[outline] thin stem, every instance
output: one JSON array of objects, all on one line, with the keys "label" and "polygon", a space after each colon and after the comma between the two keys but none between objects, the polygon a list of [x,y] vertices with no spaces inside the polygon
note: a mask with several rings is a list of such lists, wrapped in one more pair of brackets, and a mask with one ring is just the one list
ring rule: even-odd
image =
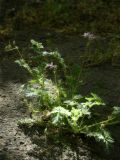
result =
[{"label": "thin stem", "polygon": [[110,118],[112,119],[108,119],[106,120],[101,122],[97,122],[97,123],[91,125],[85,126],[79,130],[80,133],[83,129],[83,132],[86,127],[88,128],[91,128],[97,125],[105,125],[103,126],[108,125],[114,124],[114,122],[112,123],[108,123],[111,121],[115,119],[116,118]]},{"label": "thin stem", "polygon": [[57,87],[58,95],[58,99],[59,105],[61,101],[60,96],[60,91],[57,80],[57,74],[55,69],[54,71],[54,76],[55,84]]}]

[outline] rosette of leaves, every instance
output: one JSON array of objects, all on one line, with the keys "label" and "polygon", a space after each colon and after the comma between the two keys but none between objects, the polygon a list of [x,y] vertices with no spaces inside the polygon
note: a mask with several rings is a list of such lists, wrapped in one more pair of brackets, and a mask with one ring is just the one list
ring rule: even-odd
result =
[{"label": "rosette of leaves", "polygon": [[105,105],[99,97],[95,94],[91,94],[91,96],[89,97],[85,97],[85,98],[79,95],[73,97],[73,99],[65,101],[64,102],[63,106],[59,106],[54,108],[51,113],[51,116],[53,125],[60,127],[66,128],[71,132],[79,134],[84,134],[89,137],[94,137],[97,141],[101,141],[105,143],[107,147],[111,142],[112,144],[114,141],[111,136],[109,132],[108,130],[107,132],[106,126],[109,125],[120,123],[120,108],[118,107],[114,107],[113,110],[112,114],[104,119],[99,119],[99,117],[94,119],[93,112],[92,108],[95,107]]}]

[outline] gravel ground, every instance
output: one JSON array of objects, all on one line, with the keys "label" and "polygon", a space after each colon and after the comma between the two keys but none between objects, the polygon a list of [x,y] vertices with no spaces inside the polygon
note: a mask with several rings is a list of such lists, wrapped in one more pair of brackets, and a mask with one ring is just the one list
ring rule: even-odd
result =
[{"label": "gravel ground", "polygon": [[17,125],[17,121],[26,116],[28,116],[26,112],[25,113],[25,108],[24,108],[21,100],[21,96],[19,93],[19,88],[21,84],[20,82],[16,82],[16,81],[20,81],[19,77],[16,77],[19,79],[15,79],[14,74],[16,69],[16,65],[12,64],[12,66],[9,61],[1,63],[0,68],[0,160],[31,160],[33,159],[34,160],[34,158],[28,156],[27,152],[34,147],[29,137],[25,135],[24,134],[18,127]]}]

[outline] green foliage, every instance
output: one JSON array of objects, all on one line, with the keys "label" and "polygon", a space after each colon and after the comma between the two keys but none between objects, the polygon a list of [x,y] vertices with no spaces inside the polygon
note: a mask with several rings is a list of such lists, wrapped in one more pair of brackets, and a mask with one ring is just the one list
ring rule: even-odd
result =
[{"label": "green foliage", "polygon": [[79,65],[75,64],[72,66],[68,66],[68,72],[66,76],[66,81],[68,93],[69,97],[73,97],[76,93],[77,94],[79,86],[82,84],[82,80],[80,78],[82,71],[81,67]]},{"label": "green foliage", "polygon": [[18,64],[26,69],[31,73],[31,70],[29,66],[25,61],[24,59],[19,59],[21,60],[17,60],[14,62],[18,63]]},{"label": "green foliage", "polygon": [[54,108],[51,113],[52,117],[52,123],[57,126],[60,127],[58,126],[62,126],[66,124],[65,121],[66,118],[72,114],[69,112],[70,111],[60,106],[58,106]]},{"label": "green foliage", "polygon": [[9,52],[8,51],[18,50],[19,49],[18,46],[17,47],[14,40],[12,44],[9,42],[10,43],[6,46],[5,47],[5,51]]},{"label": "green foliage", "polygon": [[[94,137],[96,140],[104,142],[108,147],[108,144],[113,142],[113,140],[108,132],[105,127],[108,125],[116,124],[120,122],[120,107],[114,107],[113,113],[107,117],[102,118],[99,113],[98,106],[104,106],[104,104],[100,97],[93,93],[89,96],[84,97],[76,93],[79,88],[79,84],[78,82],[81,75],[76,73],[80,72],[78,68],[70,75],[65,63],[63,59],[58,52],[48,52],[43,50],[44,48],[42,44],[35,41],[31,39],[32,48],[37,55],[28,61],[36,60],[37,66],[32,68],[23,58],[16,61],[18,64],[28,70],[32,77],[27,84],[23,85],[22,90],[26,98],[27,104],[29,108],[32,112],[33,119],[31,119],[20,121],[20,125],[26,123],[31,126],[37,123],[47,125],[48,124],[61,129],[65,129],[76,134],[80,134],[82,133],[89,137]],[[64,81],[59,75],[58,77],[59,71],[59,65],[61,68],[61,72],[65,77]],[[53,72],[52,77],[48,76],[48,70]],[[39,112],[38,117],[36,116]]]},{"label": "green foliage", "polygon": [[71,0],[67,1],[69,0],[62,1],[64,0],[48,0],[44,3],[43,8],[43,16],[44,16],[42,20],[44,26],[54,27],[58,29],[59,28],[63,30],[75,31],[80,32],[84,32],[88,31],[100,33],[100,32],[104,34],[110,32],[108,33],[118,32],[119,29],[120,31],[120,28],[117,20],[120,18],[119,14],[120,12],[120,10],[118,6],[120,5],[120,2],[112,1],[107,2],[109,1],[98,0],[100,1],[92,0],[90,4],[87,0],[77,0],[75,1]]},{"label": "green foliage", "polygon": [[70,19],[69,20],[70,9],[69,7],[71,6],[71,2],[70,4],[68,0],[64,1],[58,0],[57,1],[51,0],[50,1],[48,0],[44,3],[43,8],[44,18],[46,19],[42,20],[48,24],[46,25],[51,25],[51,26],[63,24],[66,22],[67,23],[69,23]]},{"label": "green foliage", "polygon": [[118,37],[114,35],[113,37],[107,38],[107,36],[104,40],[101,36],[100,38],[99,36],[94,39],[93,37],[93,39],[89,37],[90,35],[94,37],[94,33],[93,35],[89,32],[85,34],[88,34],[89,36],[87,37],[86,35],[87,41],[85,47],[85,51],[83,55],[80,56],[80,62],[82,66],[87,67],[97,66],[103,64],[107,63],[111,63],[114,66],[120,66],[119,64],[120,60],[120,47]]},{"label": "green foliage", "polygon": [[85,103],[85,105],[90,107],[90,108],[94,106],[105,105],[102,101],[100,97],[99,98],[96,94],[92,93],[91,92],[91,97],[86,97],[84,98],[88,101]]},{"label": "green foliage", "polygon": [[[54,28],[58,30],[66,31],[79,32],[79,33],[88,31],[92,32],[105,34],[110,33],[119,33],[120,29],[119,23],[120,15],[120,1],[110,0],[111,1],[95,0],[91,0],[90,4],[88,0],[75,0],[77,1],[71,0],[48,0],[44,1],[43,2],[41,6],[41,1],[23,1],[26,3],[23,5],[18,5],[19,1],[10,2],[12,1],[9,2],[11,7],[10,8],[12,8],[12,3],[17,10],[15,16],[10,16],[11,10],[6,10],[7,8],[2,9],[7,11],[5,11],[6,15],[4,20],[11,24],[13,21],[13,26],[17,28],[18,27],[23,27],[22,23],[23,24],[28,26],[33,25],[38,25],[38,27],[47,28]],[[32,4],[37,2],[37,5]],[[9,8],[9,4],[8,7]]]},{"label": "green foliage", "polygon": [[101,126],[100,124],[97,125],[93,127],[89,127],[87,128],[82,132],[84,133],[89,137],[93,137],[98,141],[102,141],[106,144],[107,148],[109,144],[114,142],[112,138],[111,137],[110,133],[107,131],[102,127]]}]

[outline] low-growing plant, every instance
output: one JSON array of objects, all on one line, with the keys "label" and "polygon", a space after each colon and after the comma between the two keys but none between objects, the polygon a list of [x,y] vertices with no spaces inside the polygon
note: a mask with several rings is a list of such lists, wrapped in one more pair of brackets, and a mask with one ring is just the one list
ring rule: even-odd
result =
[{"label": "low-growing plant", "polygon": [[113,143],[113,140],[106,128],[106,126],[119,123],[120,121],[120,107],[114,107],[112,113],[108,116],[102,115],[101,116],[98,107],[106,106],[103,102],[100,97],[93,93],[88,97],[84,97],[76,93],[79,88],[78,82],[80,81],[80,74],[76,74],[80,72],[75,71],[71,72],[72,74],[70,75],[64,60],[58,52],[53,52],[44,51],[44,48],[42,44],[35,41],[31,39],[32,49],[37,55],[32,57],[29,61],[36,61],[35,67],[31,67],[31,64],[27,63],[26,60],[21,57],[23,57],[20,53],[17,46],[15,46],[15,43],[6,47],[7,51],[13,49],[17,50],[21,58],[21,59],[16,61],[18,64],[28,70],[32,77],[32,79],[28,81],[28,83],[22,86],[22,90],[25,96],[27,104],[32,113],[32,119],[26,120],[26,119],[19,122],[19,124],[23,124],[27,123],[28,124],[33,125],[37,123],[46,125],[46,128],[49,125],[53,126],[59,129],[66,130],[69,132],[72,132],[76,134],[84,134],[90,137],[94,137],[96,140],[104,142],[107,146],[109,143]]}]

